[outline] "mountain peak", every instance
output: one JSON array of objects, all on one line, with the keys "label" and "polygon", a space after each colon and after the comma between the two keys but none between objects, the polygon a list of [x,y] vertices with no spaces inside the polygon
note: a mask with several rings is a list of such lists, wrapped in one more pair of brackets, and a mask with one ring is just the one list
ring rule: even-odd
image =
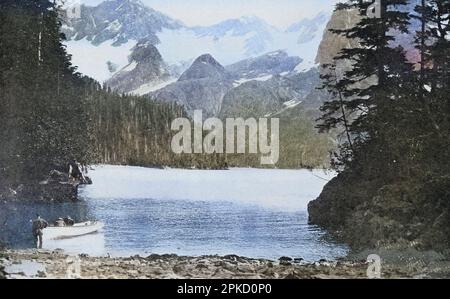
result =
[{"label": "mountain peak", "polygon": [[229,79],[230,77],[226,70],[211,54],[205,54],[198,57],[191,66],[191,67],[182,74],[179,81],[193,80],[200,79],[218,79],[222,80],[225,79]]},{"label": "mountain peak", "polygon": [[110,79],[105,83],[114,90],[124,93],[133,92],[143,86],[152,86],[160,84],[169,80],[170,78],[170,74],[162,57],[156,47],[147,41],[140,41],[132,50],[132,52],[129,57],[129,64],[118,72]]},{"label": "mountain peak", "polygon": [[199,63],[204,63],[217,66],[221,66],[219,62],[210,54],[204,54],[200,56],[194,61],[194,64]]}]

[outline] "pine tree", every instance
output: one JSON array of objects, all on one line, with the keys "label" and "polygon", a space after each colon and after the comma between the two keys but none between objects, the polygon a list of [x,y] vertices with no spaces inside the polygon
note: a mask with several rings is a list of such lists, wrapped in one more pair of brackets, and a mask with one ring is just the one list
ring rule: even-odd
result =
[{"label": "pine tree", "polygon": [[[350,1],[346,4],[338,5],[337,9],[357,9],[362,17],[358,25],[347,30],[334,30],[334,33],[343,35],[347,38],[359,40],[360,44],[357,48],[345,49],[335,58],[336,62],[343,60],[349,61],[353,67],[338,78],[335,74],[332,80],[328,76],[324,87],[338,95],[337,99],[327,103],[322,108],[323,112],[322,123],[319,127],[323,130],[328,130],[338,126],[343,126],[347,132],[348,140],[341,148],[341,155],[337,156],[337,164],[344,168],[362,169],[367,161],[374,159],[378,161],[378,167],[371,168],[366,170],[368,176],[378,177],[382,174],[386,176],[386,170],[395,169],[402,154],[394,141],[399,131],[396,123],[402,111],[402,107],[412,84],[410,77],[412,70],[412,65],[407,62],[403,47],[393,47],[394,33],[408,33],[409,14],[400,10],[408,2],[400,0],[381,1],[381,18],[369,18],[365,16],[371,3],[363,1]],[[351,119],[342,116],[343,109],[350,115]]]},{"label": "pine tree", "polygon": [[1,81],[3,106],[0,111],[4,120],[2,128],[2,142],[6,146],[2,149],[0,163],[4,173],[3,178],[8,178],[14,182],[39,180],[46,176],[51,169],[64,170],[66,162],[72,157],[82,161],[87,155],[89,148],[85,99],[78,91],[84,84],[82,79],[71,65],[70,58],[62,44],[63,37],[60,33],[60,22],[58,18],[58,8],[53,1],[41,0],[31,0],[29,1],[2,1],[1,6],[2,25],[0,34],[1,40],[1,58],[2,76]]},{"label": "pine tree", "polygon": [[[450,32],[449,18],[450,12],[450,1],[420,0],[418,5],[415,8],[415,13],[413,16],[420,24],[420,28],[416,34],[416,47],[419,53],[419,71],[417,72],[418,92],[421,105],[417,118],[422,119],[421,126],[416,129],[423,134],[416,134],[421,137],[421,148],[418,156],[420,160],[415,162],[421,164],[421,169],[428,173],[439,173],[450,158],[448,149],[450,145],[450,141],[448,137],[450,134],[449,120],[450,110],[450,98],[448,95],[450,80],[450,40],[449,36]],[[433,159],[439,156],[443,157],[440,159]]]}]

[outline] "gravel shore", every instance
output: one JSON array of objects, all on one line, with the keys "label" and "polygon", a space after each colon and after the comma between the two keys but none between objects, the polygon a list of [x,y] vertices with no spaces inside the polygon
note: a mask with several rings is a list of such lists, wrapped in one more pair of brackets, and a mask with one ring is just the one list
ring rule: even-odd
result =
[{"label": "gravel shore", "polygon": [[[354,278],[366,279],[368,264],[364,262],[337,261],[333,262],[323,261],[312,263],[305,263],[299,259],[295,261],[286,257],[276,261],[252,259],[236,256],[217,256],[185,257],[173,255],[153,255],[146,257],[137,256],[126,258],[98,257],[91,257],[86,255],[70,256],[61,251],[22,250],[24,251],[6,251],[3,255],[2,262],[5,267],[7,278],[44,278],[57,279],[72,278],[95,279],[204,279],[212,278],[217,279],[346,279]],[[439,275],[436,271],[423,272],[423,269],[415,271],[408,268],[383,265],[382,272],[382,278],[425,278],[432,277],[433,273]],[[439,268],[440,273],[450,273],[448,264],[443,268]]]}]

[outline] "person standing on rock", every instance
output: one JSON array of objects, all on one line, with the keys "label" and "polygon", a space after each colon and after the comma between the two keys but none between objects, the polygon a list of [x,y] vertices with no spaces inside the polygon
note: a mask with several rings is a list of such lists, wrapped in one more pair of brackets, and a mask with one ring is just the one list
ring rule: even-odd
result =
[{"label": "person standing on rock", "polygon": [[69,170],[69,181],[73,183],[80,183],[84,184],[86,183],[86,179],[83,174],[82,170],[82,166],[77,162],[73,159],[69,162],[68,166]]},{"label": "person standing on rock", "polygon": [[74,180],[80,180],[82,174],[80,170],[78,165],[75,160],[71,160],[68,165],[69,171],[69,179]]},{"label": "person standing on rock", "polygon": [[35,243],[38,249],[42,249],[43,243],[43,239],[42,241],[43,235],[43,229],[44,229],[48,226],[48,222],[40,217],[40,215],[37,215],[37,219],[33,220],[32,225],[32,231]]}]

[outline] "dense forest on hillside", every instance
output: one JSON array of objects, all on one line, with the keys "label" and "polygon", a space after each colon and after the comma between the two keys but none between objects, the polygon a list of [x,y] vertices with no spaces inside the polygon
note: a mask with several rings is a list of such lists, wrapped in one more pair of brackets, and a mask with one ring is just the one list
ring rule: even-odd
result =
[{"label": "dense forest on hillside", "polygon": [[[319,224],[335,232],[355,247],[375,247],[393,243],[409,245],[419,248],[448,248],[450,241],[450,99],[448,92],[450,83],[450,1],[444,0],[398,1],[381,1],[381,18],[365,18],[369,3],[354,1],[338,6],[338,11],[353,9],[359,12],[361,19],[356,26],[347,30],[338,30],[333,33],[359,41],[359,46],[342,50],[332,65],[324,66],[331,71],[323,76],[326,88],[335,95],[334,100],[326,103],[322,108],[323,114],[320,128],[325,131],[338,127],[348,137],[336,154],[333,162],[340,175],[328,184],[318,200],[311,203],[309,207],[311,223]],[[414,37],[415,46],[397,45],[394,38],[401,35]],[[344,65],[343,61],[348,61],[351,68],[342,72],[336,71],[336,65]]]},{"label": "dense forest on hillside", "polygon": [[172,121],[177,118],[184,117],[189,118],[183,108],[175,103],[164,103],[155,101],[150,98],[112,93],[95,82],[92,82],[88,101],[89,105],[90,125],[93,135],[95,145],[93,151],[95,155],[93,163],[115,164],[152,167],[160,167],[164,166],[190,168],[223,168],[225,158],[217,155],[202,156],[186,154],[182,155],[174,154],[171,149],[172,138],[177,132],[171,130]]},{"label": "dense forest on hillside", "polygon": [[[229,166],[244,167],[260,167],[290,169],[301,169],[305,168],[310,169],[328,169],[330,166],[331,153],[335,150],[339,137],[334,130],[326,134],[320,134],[315,127],[315,121],[319,116],[317,109],[312,109],[300,105],[280,112],[270,117],[280,118],[280,132],[279,140],[280,146],[279,161],[274,165],[261,165],[261,154],[238,154],[226,155],[226,161]],[[259,119],[253,115],[248,116]]]},{"label": "dense forest on hillside", "polygon": [[83,162],[89,162],[91,153],[86,99],[80,91],[85,85],[85,81],[80,74],[76,73],[62,44],[57,11],[51,1],[15,1],[5,0],[0,3],[0,36],[1,40],[0,53],[1,78],[0,83],[1,102],[0,113],[1,120],[0,125],[1,142],[0,161],[1,181],[8,180],[13,183],[32,181],[42,179],[50,170],[61,168],[71,157]]}]

